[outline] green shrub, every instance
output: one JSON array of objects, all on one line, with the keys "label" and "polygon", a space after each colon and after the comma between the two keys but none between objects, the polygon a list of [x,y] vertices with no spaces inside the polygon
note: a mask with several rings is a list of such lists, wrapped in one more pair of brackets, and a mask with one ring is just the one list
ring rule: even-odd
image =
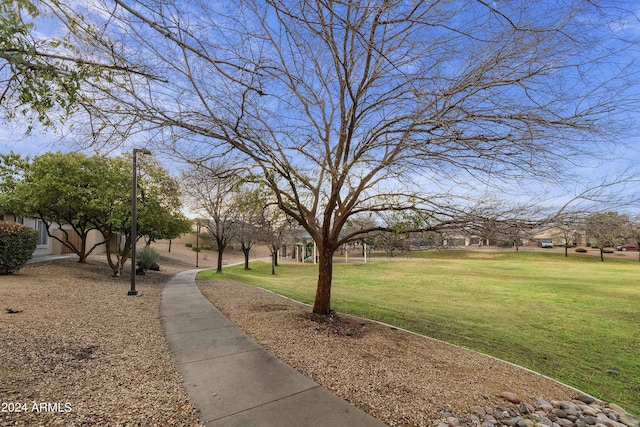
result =
[{"label": "green shrub", "polygon": [[198,247],[194,246],[192,248],[193,251],[199,252],[202,250]]},{"label": "green shrub", "polygon": [[138,266],[145,270],[149,270],[153,267],[157,266],[157,262],[160,257],[160,253],[155,249],[149,246],[145,246],[144,248],[139,251],[137,258],[138,258],[138,263],[137,261]]},{"label": "green shrub", "polygon": [[194,245],[191,243],[185,243],[185,246],[187,247],[191,247]]},{"label": "green shrub", "polygon": [[203,249],[208,250],[212,250],[212,246],[208,245],[203,247],[205,248]]},{"label": "green shrub", "polygon": [[612,249],[606,248],[608,249],[603,249],[602,252],[605,253],[609,254],[614,253],[614,250]]},{"label": "green shrub", "polygon": [[579,247],[575,249],[575,252],[583,253],[587,252],[587,249]]},{"label": "green shrub", "polygon": [[16,272],[25,265],[31,257],[37,246],[37,232],[33,229],[17,223],[12,222],[0,221],[0,275],[8,275]]}]

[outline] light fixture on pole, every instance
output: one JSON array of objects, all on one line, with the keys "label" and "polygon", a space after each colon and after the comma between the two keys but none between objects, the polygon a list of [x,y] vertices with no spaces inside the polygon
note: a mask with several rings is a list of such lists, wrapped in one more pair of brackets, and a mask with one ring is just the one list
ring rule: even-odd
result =
[{"label": "light fixture on pole", "polygon": [[136,252],[137,230],[137,153],[146,154],[151,155],[150,151],[145,149],[133,148],[133,157],[132,164],[133,168],[132,177],[132,211],[131,218],[132,216],[131,231],[131,287],[127,294],[130,296],[136,296],[141,295],[136,289]]},{"label": "light fixture on pole", "polygon": [[196,228],[197,228],[196,241],[196,268],[199,268],[199,238],[201,223],[200,224],[200,220],[198,217]]}]

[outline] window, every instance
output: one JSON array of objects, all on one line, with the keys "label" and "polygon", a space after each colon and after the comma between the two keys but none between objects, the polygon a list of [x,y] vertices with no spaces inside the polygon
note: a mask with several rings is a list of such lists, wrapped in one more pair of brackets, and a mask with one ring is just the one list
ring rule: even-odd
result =
[{"label": "window", "polygon": [[36,221],[36,229],[38,233],[38,246],[40,246],[47,245],[48,241],[48,236],[46,226],[43,222],[42,220],[38,219]]}]

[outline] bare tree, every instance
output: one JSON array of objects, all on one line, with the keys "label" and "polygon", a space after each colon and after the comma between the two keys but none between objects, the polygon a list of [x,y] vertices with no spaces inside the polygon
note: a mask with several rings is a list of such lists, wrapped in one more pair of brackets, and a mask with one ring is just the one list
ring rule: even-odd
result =
[{"label": "bare tree", "polygon": [[234,200],[233,204],[237,207],[236,228],[236,238],[240,242],[242,251],[244,255],[244,270],[250,270],[249,263],[249,258],[250,252],[254,245],[261,241],[261,224],[264,217],[264,213],[268,205],[268,194],[260,187],[251,188],[246,186],[240,187],[234,196]]},{"label": "bare tree", "polygon": [[623,233],[625,238],[632,242],[637,246],[639,254],[638,260],[640,261],[640,216],[636,216],[628,219],[625,225]]},{"label": "bare tree", "polygon": [[585,220],[585,227],[590,240],[600,249],[601,261],[604,261],[604,252],[605,248],[615,246],[616,242],[622,234],[624,229],[624,225],[628,222],[628,217],[619,215],[617,212],[606,212],[602,213],[597,213],[589,215]]},{"label": "bare tree", "polygon": [[271,257],[271,271],[272,275],[276,275],[275,267],[278,266],[278,258],[279,252],[282,247],[291,237],[291,233],[294,229],[294,222],[292,218],[287,216],[283,211],[279,209],[277,205],[266,205],[262,211],[261,219],[258,224],[260,231],[261,240],[266,244],[269,249]]},{"label": "bare tree", "polygon": [[[166,79],[149,80],[140,75],[114,75],[110,86],[99,80],[86,94],[86,125],[93,141],[145,132],[166,150],[195,162],[205,162],[230,148],[251,160],[275,195],[279,208],[303,227],[318,245],[319,275],[313,312],[327,314],[330,310],[333,254],[343,243],[375,230],[393,230],[381,220],[372,228],[343,232],[348,219],[365,213],[412,212],[422,217],[419,231],[436,230],[473,209],[485,191],[500,194],[507,184],[568,178],[569,163],[575,165],[602,148],[604,139],[616,134],[610,126],[632,108],[635,97],[625,96],[632,82],[625,42],[613,24],[625,12],[614,7],[601,10],[590,1],[491,2],[410,2],[379,0],[337,2],[274,0],[244,0],[214,7],[207,2],[154,1],[136,2],[97,0],[89,12],[54,2],[50,6],[64,11],[58,16],[81,16],[98,21],[92,28],[102,29],[93,54],[97,56],[121,49],[125,56]],[[522,190],[516,197],[527,198]]]},{"label": "bare tree", "polygon": [[216,244],[218,253],[217,262],[217,274],[222,272],[224,252],[230,242],[237,236],[237,207],[234,203],[234,194],[239,178],[235,173],[224,165],[214,162],[210,162],[206,166],[202,164],[194,166],[182,172],[183,192],[188,200],[188,204],[194,211],[209,219],[203,222],[209,236]]}]

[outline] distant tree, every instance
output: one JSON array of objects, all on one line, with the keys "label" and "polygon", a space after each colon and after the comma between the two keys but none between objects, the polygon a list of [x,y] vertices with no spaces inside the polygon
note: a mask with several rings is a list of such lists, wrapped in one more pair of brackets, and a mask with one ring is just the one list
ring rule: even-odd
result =
[{"label": "distant tree", "polygon": [[638,259],[640,263],[640,216],[636,216],[629,219],[625,225],[624,230],[624,236],[636,245],[639,249],[639,255]]},{"label": "distant tree", "polygon": [[236,231],[236,238],[240,242],[242,251],[244,255],[244,270],[250,270],[249,263],[249,257],[252,247],[260,241],[261,237],[260,225],[264,211],[268,205],[268,194],[265,189],[255,186],[246,185],[239,187],[238,191],[233,195],[234,199],[233,203],[237,208]]},{"label": "distant tree", "polygon": [[216,245],[218,253],[217,266],[217,273],[222,273],[224,251],[231,242],[236,238],[238,230],[237,222],[239,209],[236,203],[238,184],[242,179],[238,171],[229,168],[221,162],[210,161],[206,164],[195,165],[182,173],[182,190],[190,208],[201,216],[207,218],[203,223],[207,231],[203,238],[212,240]]},{"label": "distant tree", "polygon": [[564,241],[565,257],[568,257],[568,248],[571,246],[576,246],[581,237],[581,231],[584,230],[584,215],[578,212],[566,212],[554,218],[551,224],[557,228]]},{"label": "distant tree", "polygon": [[614,247],[622,234],[624,229],[625,224],[629,219],[625,216],[620,215],[616,212],[604,212],[589,215],[585,220],[585,228],[589,238],[600,250],[601,261],[604,261],[604,251],[606,247]]},{"label": "distant tree", "polygon": [[279,251],[283,246],[291,237],[291,233],[295,228],[296,221],[292,218],[288,216],[274,204],[266,207],[262,212],[262,217],[258,223],[261,239],[267,246],[270,252],[271,258],[271,274],[275,276],[278,263],[278,259]]}]

